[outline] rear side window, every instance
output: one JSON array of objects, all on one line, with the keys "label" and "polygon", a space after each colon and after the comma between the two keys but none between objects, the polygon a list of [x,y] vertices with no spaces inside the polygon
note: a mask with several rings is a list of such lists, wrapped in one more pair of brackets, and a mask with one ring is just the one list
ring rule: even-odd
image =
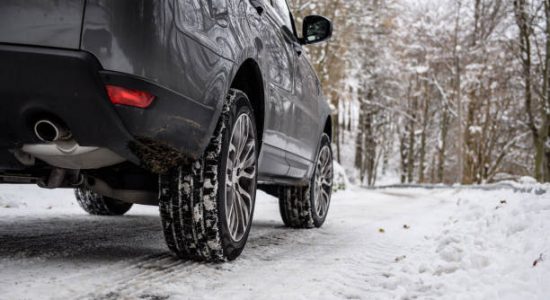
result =
[{"label": "rear side window", "polygon": [[290,14],[290,11],[287,3],[286,0],[271,0],[272,5],[275,9],[277,13],[281,18],[283,21],[285,26],[292,30],[293,29],[292,22]]}]

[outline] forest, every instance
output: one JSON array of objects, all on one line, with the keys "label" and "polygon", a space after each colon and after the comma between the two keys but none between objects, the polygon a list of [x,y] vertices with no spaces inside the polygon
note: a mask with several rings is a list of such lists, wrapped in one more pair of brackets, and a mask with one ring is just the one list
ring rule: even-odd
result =
[{"label": "forest", "polygon": [[388,177],[397,178],[402,183],[481,184],[530,176],[541,182],[550,182],[550,0],[296,0],[291,2],[298,28],[304,15],[323,14],[334,22],[334,34],[331,42],[307,48],[307,53],[317,72],[325,95],[333,110],[334,155],[354,183],[374,185]]}]

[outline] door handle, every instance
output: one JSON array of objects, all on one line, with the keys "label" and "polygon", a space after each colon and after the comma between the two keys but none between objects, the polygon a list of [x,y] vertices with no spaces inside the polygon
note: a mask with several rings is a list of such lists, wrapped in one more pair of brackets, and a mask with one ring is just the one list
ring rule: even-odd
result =
[{"label": "door handle", "polygon": [[264,7],[261,0],[249,0],[250,4],[255,8],[258,14],[259,15],[261,16],[262,15],[264,11]]},{"label": "door handle", "polygon": [[294,49],[298,56],[300,56],[302,54],[303,50],[302,46],[298,43],[294,42],[292,44]]}]

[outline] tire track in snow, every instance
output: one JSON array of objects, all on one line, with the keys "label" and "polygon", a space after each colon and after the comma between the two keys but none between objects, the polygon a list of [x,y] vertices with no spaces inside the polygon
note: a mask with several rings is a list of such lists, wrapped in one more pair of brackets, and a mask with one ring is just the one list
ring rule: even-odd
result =
[{"label": "tire track in snow", "polygon": [[[308,270],[313,262],[305,256],[311,255],[323,258],[326,254],[334,255],[334,249],[340,247],[344,249],[349,246],[349,241],[343,242],[347,238],[334,239],[329,243],[311,243],[319,239],[321,234],[311,230],[291,230],[276,226],[272,228],[263,228],[250,237],[249,244],[243,257],[236,262],[218,265],[181,261],[168,254],[149,258],[143,261],[134,262],[118,275],[119,279],[105,288],[97,292],[83,296],[82,299],[133,299],[142,297],[165,297],[170,294],[162,292],[162,287],[170,282],[191,285],[187,288],[194,289],[192,285],[204,285],[203,289],[213,291],[217,286],[222,289],[233,286],[239,286],[243,280],[239,277],[227,278],[235,274],[251,274],[255,277],[257,273],[258,265],[264,264],[263,269],[269,269],[287,261],[294,261],[295,268],[299,270]],[[334,284],[343,293],[352,289],[362,292],[366,290],[366,284],[363,277],[344,272],[333,274]],[[351,258],[344,254],[337,264],[342,265],[356,266],[365,261],[364,255]],[[256,283],[255,290],[269,290],[272,281]],[[283,280],[288,274],[281,273],[279,280]],[[223,286],[218,286],[220,278],[224,279]],[[388,253],[386,249],[380,251]],[[322,272],[320,268],[316,272]]]},{"label": "tire track in snow", "polygon": [[[207,273],[209,277],[213,276],[217,273],[220,277],[227,273],[233,273],[223,264],[207,264],[181,260],[167,253],[161,255],[148,257],[141,260],[137,260],[128,266],[124,267],[122,271],[118,271],[117,279],[113,282],[108,282],[109,286],[104,288],[99,291],[82,296],[81,299],[91,299],[95,300],[114,299],[163,299],[169,295],[156,292],[156,287],[161,287],[168,282],[177,282],[194,273]],[[285,241],[287,236],[293,233],[280,225],[279,227],[260,231],[259,235],[250,237],[247,247],[252,249],[257,248],[272,247],[278,245],[282,245]],[[254,257],[262,261],[271,261],[269,257],[256,256]]]},{"label": "tire track in snow", "polygon": [[[150,286],[154,286],[158,284],[165,284],[168,279],[173,277],[173,274],[184,269],[187,272],[192,272],[194,268],[191,265],[192,263],[180,260],[169,254],[161,254],[163,255],[151,256],[125,267],[123,271],[118,274],[119,279],[112,282],[108,282],[109,286],[99,291],[88,294],[79,298],[81,299],[107,300],[108,299],[168,299],[169,295],[148,292]],[[200,267],[199,264],[194,267]]]}]

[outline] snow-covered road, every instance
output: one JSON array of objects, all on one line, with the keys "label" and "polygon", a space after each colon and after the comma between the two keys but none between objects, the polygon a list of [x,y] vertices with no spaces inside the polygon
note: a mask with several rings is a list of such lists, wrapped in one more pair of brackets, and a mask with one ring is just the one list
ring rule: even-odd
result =
[{"label": "snow-covered road", "polygon": [[358,188],[335,194],[327,222],[323,228],[316,230],[293,230],[282,227],[276,199],[259,193],[253,226],[246,249],[240,258],[233,262],[222,264],[203,264],[177,260],[168,253],[163,241],[157,209],[153,207],[135,207],[125,217],[97,217],[85,215],[73,200],[71,191],[49,191],[27,186],[0,186],[0,299],[181,299],[194,298],[204,299],[407,299],[421,298],[478,299],[550,299],[550,193],[513,192],[509,189],[490,191],[463,189],[391,189],[367,190]]}]

